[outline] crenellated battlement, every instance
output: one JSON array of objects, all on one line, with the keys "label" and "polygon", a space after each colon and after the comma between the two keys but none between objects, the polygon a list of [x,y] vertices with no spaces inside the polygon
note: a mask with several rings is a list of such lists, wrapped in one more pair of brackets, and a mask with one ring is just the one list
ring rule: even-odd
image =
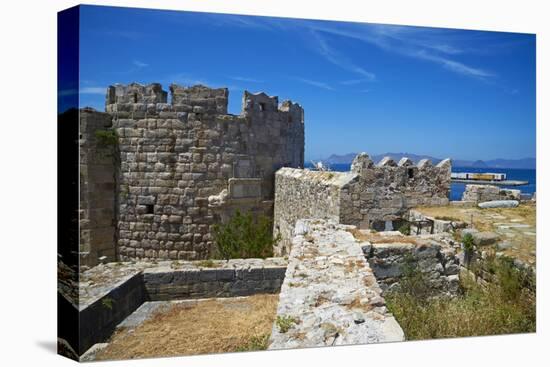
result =
[{"label": "crenellated battlement", "polygon": [[445,159],[434,166],[431,161],[424,159],[415,164],[409,157],[403,157],[397,162],[390,157],[385,157],[375,164],[367,153],[359,153],[353,161],[350,172],[326,172],[284,168],[277,171],[275,182],[274,230],[276,234],[280,234],[283,239],[276,249],[276,253],[281,254],[287,253],[290,247],[290,240],[295,223],[300,218],[319,218],[335,220],[339,223],[350,224],[363,228],[373,228],[380,231],[389,228],[397,229],[408,209],[418,206],[430,206],[445,205],[449,202],[451,163],[450,159]]},{"label": "crenellated battlement", "polygon": [[409,157],[402,157],[396,164],[395,160],[388,156],[384,157],[377,163],[373,162],[369,155],[363,152],[357,155],[354,159],[351,165],[351,171],[364,176],[368,173],[381,173],[385,171],[394,171],[397,173],[401,172],[407,175],[409,179],[414,178],[415,175],[421,174],[432,175],[441,173],[445,175],[450,172],[451,166],[451,159],[444,159],[434,166],[432,162],[428,159],[421,159],[416,165]]},{"label": "crenellated battlement", "polygon": [[[160,116],[166,118],[178,118],[189,112],[199,119],[203,115],[228,115],[229,92],[227,88],[211,88],[203,85],[183,86],[171,84],[169,88],[169,93],[163,90],[161,84],[155,83],[144,85],[137,83],[132,83],[128,85],[116,84],[107,88],[106,99],[106,111],[116,118],[144,118]],[[242,101],[242,109],[239,116],[257,121],[270,120],[267,116],[280,115],[284,121],[302,123],[304,122],[303,108],[298,104],[287,100],[279,104],[277,96],[268,96],[265,92],[253,93],[244,90]],[[169,95],[171,102],[167,103]]]},{"label": "crenellated battlement", "polygon": [[146,86],[136,83],[132,83],[128,85],[116,84],[107,88],[106,101],[106,105],[119,104],[137,104],[166,103],[167,99],[167,94],[159,83],[153,83]]}]

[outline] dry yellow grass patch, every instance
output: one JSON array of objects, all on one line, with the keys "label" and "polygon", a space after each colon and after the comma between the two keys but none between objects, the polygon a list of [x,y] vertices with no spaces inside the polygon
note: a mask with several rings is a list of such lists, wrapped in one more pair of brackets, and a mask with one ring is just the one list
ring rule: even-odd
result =
[{"label": "dry yellow grass patch", "polygon": [[278,295],[256,295],[247,297],[219,300],[214,299],[202,301],[195,304],[175,304],[167,310],[157,313],[140,325],[131,334],[126,330],[117,331],[112,337],[108,346],[96,355],[97,360],[138,358],[228,352],[265,349],[275,317],[278,299]]},{"label": "dry yellow grass patch", "polygon": [[372,244],[383,243],[402,243],[418,245],[416,239],[410,236],[401,236],[397,235],[393,236],[385,236],[378,233],[377,232],[373,233],[365,233],[358,229],[351,229],[347,230],[359,241],[367,241]]},{"label": "dry yellow grass patch", "polygon": [[[476,207],[470,208],[465,208],[449,206],[433,207],[420,207],[415,209],[426,215],[436,218],[449,217],[471,224],[479,231],[498,231],[497,224],[515,223],[520,224],[526,224],[532,226],[526,231],[531,232],[536,232],[536,204],[526,203],[514,208],[501,208],[481,209]],[[517,230],[509,237],[502,236],[504,240],[514,243],[517,248],[503,251],[506,254],[516,258],[530,262],[534,262],[534,257],[532,253],[536,247],[536,237],[525,234],[523,231]]]}]

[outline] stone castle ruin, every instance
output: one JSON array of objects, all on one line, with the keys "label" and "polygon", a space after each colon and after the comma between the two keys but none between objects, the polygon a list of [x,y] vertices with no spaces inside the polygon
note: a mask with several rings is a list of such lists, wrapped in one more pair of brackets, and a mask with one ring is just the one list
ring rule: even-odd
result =
[{"label": "stone castle ruin", "polygon": [[397,229],[408,209],[421,205],[447,205],[449,200],[451,162],[447,159],[434,166],[427,159],[415,164],[406,157],[397,163],[388,157],[376,164],[364,152],[356,157],[349,172],[325,172],[304,170],[304,111],[300,105],[289,101],[278,103],[278,98],[261,93],[255,94],[244,91],[241,114],[237,115],[227,114],[228,92],[226,88],[213,89],[200,85],[189,87],[170,85],[171,102],[159,83],[144,86],[139,84],[109,86],[106,97],[106,113],[84,108],[80,116],[81,165],[80,255],[82,264],[94,265],[99,262],[145,258],[152,259],[190,260],[210,258],[216,251],[211,233],[212,226],[228,219],[237,210],[264,214],[274,219],[274,233],[282,235],[275,251],[276,256],[288,254],[294,226],[298,219],[321,218],[378,231]]},{"label": "stone castle ruin", "polygon": [[[79,274],[75,279],[62,261],[59,291],[62,314],[73,314],[79,325],[78,335],[61,332],[81,359],[99,343],[103,343],[146,302],[245,296],[264,293],[279,293],[276,315],[267,349],[400,341],[405,339],[402,328],[386,306],[385,293],[407,286],[407,269],[414,269],[425,279],[434,297],[455,297],[460,291],[460,275],[470,276],[469,262],[484,263],[484,250],[465,255],[464,235],[471,234],[474,246],[509,246],[494,233],[478,231],[463,219],[429,213],[429,209],[439,211],[441,206],[468,208],[488,203],[514,202],[516,207],[522,198],[520,191],[468,184],[461,201],[450,202],[451,162],[448,158],[435,165],[426,159],[415,163],[405,156],[397,162],[387,156],[376,163],[364,152],[355,157],[348,172],[304,169],[304,109],[298,104],[264,94],[244,92],[240,115],[228,114],[228,89],[171,85],[168,93],[157,83],[146,85],[135,84],[110,86],[107,90],[105,113],[86,108],[79,110],[80,155]],[[273,248],[274,257],[216,260],[217,248],[213,235],[214,225],[227,222],[238,211],[267,216],[273,221],[273,234],[278,240]],[[292,320],[292,325],[285,329],[276,320]],[[513,223],[504,227],[529,228],[528,224]],[[490,273],[481,276],[486,283],[492,280]]]},{"label": "stone castle ruin", "polygon": [[[104,341],[145,302],[244,296],[262,293],[279,293],[279,301],[267,349],[398,341],[404,340],[403,330],[386,306],[384,294],[406,285],[407,269],[414,269],[425,278],[434,297],[453,297],[460,293],[460,273],[470,274],[468,265],[472,259],[483,264],[483,251],[466,256],[462,236],[470,233],[474,246],[504,245],[495,233],[477,231],[463,219],[425,214],[426,210],[441,206],[468,208],[483,204],[512,200],[517,207],[522,193],[493,186],[467,185],[462,201],[450,202],[451,162],[448,158],[435,165],[426,159],[415,163],[405,156],[397,162],[387,156],[375,164],[366,152],[356,156],[348,173],[304,169],[304,109],[298,104],[264,94],[244,92],[240,115],[228,114],[228,89],[171,85],[169,94],[157,83],[110,86],[107,90],[105,113],[88,108],[80,109],[80,170],[79,245],[80,265],[77,289],[66,280],[60,279],[61,304],[67,313],[78,312],[79,334],[71,343],[80,358],[96,344]],[[227,222],[237,210],[265,216],[273,220],[273,233],[278,239],[271,258],[215,260],[214,225]],[[285,331],[276,320],[294,320]],[[506,228],[526,228],[530,226],[513,222]],[[492,280],[488,272],[483,281]],[[67,334],[60,338],[75,338]]]},{"label": "stone castle ruin", "polygon": [[297,220],[315,218],[331,220],[337,223],[353,225],[361,229],[371,228],[380,231],[398,229],[409,209],[419,206],[432,206],[447,205],[449,201],[451,163],[448,158],[433,166],[429,160],[422,160],[416,165],[409,159],[404,157],[397,163],[387,156],[376,165],[366,153],[361,153],[353,161],[350,172],[330,172],[312,171],[290,168],[282,168],[276,173],[275,184],[275,203],[274,222],[275,232],[281,235],[282,239],[275,252],[280,255],[289,253],[293,229]]},{"label": "stone castle ruin", "polygon": [[302,168],[304,163],[304,115],[301,106],[290,101],[278,102],[278,98],[261,93],[255,94],[244,92],[241,114],[237,115],[227,114],[228,92],[226,88],[213,89],[199,85],[191,87],[170,86],[171,103],[167,103],[169,94],[157,83],[145,86],[137,84],[110,86],[106,93],[106,114],[89,109],[82,110],[80,115],[81,151],[80,255],[82,264],[95,265],[101,259],[109,261],[145,258],[196,260],[207,258],[213,254],[214,248],[210,227],[230,216],[236,209],[265,213],[272,217],[274,190],[274,174],[281,167]]}]

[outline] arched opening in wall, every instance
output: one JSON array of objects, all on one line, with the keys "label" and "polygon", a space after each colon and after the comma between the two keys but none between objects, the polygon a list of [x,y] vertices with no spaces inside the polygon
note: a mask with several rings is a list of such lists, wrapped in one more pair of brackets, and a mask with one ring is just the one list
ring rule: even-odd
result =
[{"label": "arched opening in wall", "polygon": [[259,103],[259,110],[263,112],[264,111],[266,110],[266,104],[264,103]]},{"label": "arched opening in wall", "polygon": [[407,170],[408,178],[411,179],[414,177],[414,169],[412,168],[408,168]]},{"label": "arched opening in wall", "polygon": [[133,93],[133,103],[138,103],[138,95],[137,93]]}]

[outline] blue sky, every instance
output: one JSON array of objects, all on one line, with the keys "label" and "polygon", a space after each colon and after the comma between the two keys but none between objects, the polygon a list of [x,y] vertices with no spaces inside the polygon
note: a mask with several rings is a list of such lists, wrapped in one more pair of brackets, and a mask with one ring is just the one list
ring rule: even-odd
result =
[{"label": "blue sky", "polygon": [[171,83],[190,85],[199,83],[214,87],[228,87],[230,92],[229,112],[240,113],[242,91],[263,92],[301,103],[305,110],[306,136],[306,160],[324,158],[333,153],[340,154],[363,151],[373,154],[388,152],[407,152],[459,159],[525,158],[535,156],[535,35],[525,34],[294,19],[148,10],[125,8],[85,6],[81,8],[80,39],[80,105],[104,110],[105,89],[109,84],[137,82],[143,83],[160,82],[166,91]]}]

